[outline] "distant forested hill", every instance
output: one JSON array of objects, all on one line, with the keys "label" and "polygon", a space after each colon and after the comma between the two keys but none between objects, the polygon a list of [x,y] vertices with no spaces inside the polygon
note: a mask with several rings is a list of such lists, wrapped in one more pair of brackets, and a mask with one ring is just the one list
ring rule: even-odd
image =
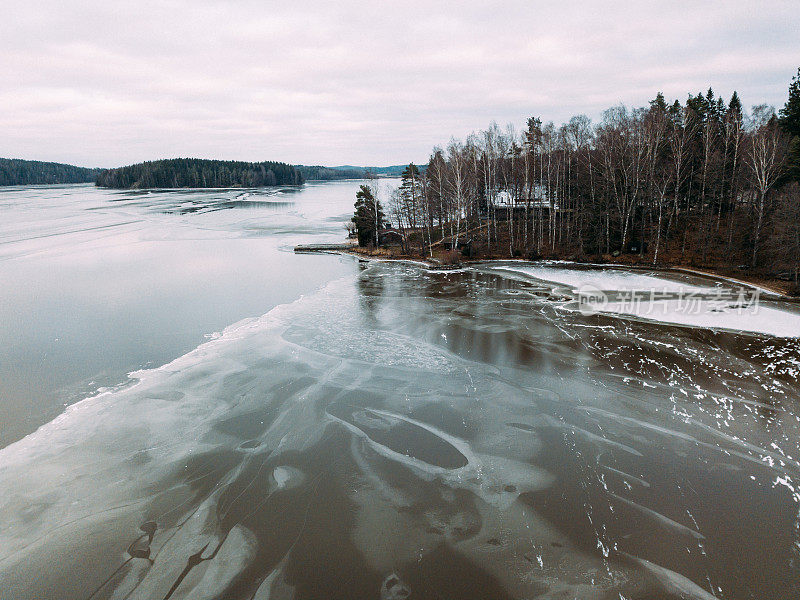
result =
[{"label": "distant forested hill", "polygon": [[359,167],[348,165],[330,167],[331,169],[339,171],[345,171],[355,169],[363,171],[367,171],[376,175],[384,177],[400,177],[403,171],[409,165],[405,164],[403,165],[395,165],[383,167],[370,166],[364,167]]},{"label": "distant forested hill", "polygon": [[29,160],[0,158],[0,186],[19,185],[82,183],[94,181],[101,170],[57,163],[34,161]]},{"label": "distant forested hill", "polygon": [[364,177],[365,173],[364,169],[359,167],[353,167],[345,169],[325,167],[323,166],[315,166],[295,165],[305,180],[327,180],[350,179],[359,179]]},{"label": "distant forested hill", "polygon": [[348,179],[357,179],[364,178],[367,173],[381,177],[399,177],[407,165],[399,165],[383,167],[365,167],[349,165],[332,167],[316,166],[295,165],[297,169],[301,172],[305,180],[325,180]]},{"label": "distant forested hill", "polygon": [[103,171],[98,176],[96,182],[97,186],[123,189],[160,188],[176,188],[180,187],[197,188],[249,187],[302,184],[304,180],[302,175],[294,166],[277,162],[255,162],[230,161],[184,158],[177,158],[145,162]]}]

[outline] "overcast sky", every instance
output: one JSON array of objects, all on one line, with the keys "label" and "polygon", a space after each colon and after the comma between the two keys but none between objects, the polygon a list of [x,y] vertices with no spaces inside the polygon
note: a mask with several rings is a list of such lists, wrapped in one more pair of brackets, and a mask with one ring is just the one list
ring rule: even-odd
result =
[{"label": "overcast sky", "polygon": [[153,158],[187,156],[334,165],[342,164],[383,165],[426,160],[432,147],[486,126],[492,119],[521,126],[531,114],[558,123],[580,112],[595,119],[612,104],[643,105],[661,89],[670,100],[712,87],[726,97],[736,88],[746,106],[765,102],[779,107],[785,102],[788,86],[800,63],[800,1],[584,1],[354,2],[341,1],[187,0],[115,2],[4,0],[0,20],[0,156],[55,161],[91,166],[116,166]]}]

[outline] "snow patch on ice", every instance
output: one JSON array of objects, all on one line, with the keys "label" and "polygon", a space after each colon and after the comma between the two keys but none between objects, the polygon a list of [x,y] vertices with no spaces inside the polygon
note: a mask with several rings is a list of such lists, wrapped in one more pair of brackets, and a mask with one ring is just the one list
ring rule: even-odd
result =
[{"label": "snow patch on ice", "polygon": [[651,275],[646,275],[619,270],[597,269],[578,269],[558,268],[543,266],[503,266],[494,268],[498,270],[524,274],[546,282],[556,283],[576,291],[583,287],[592,287],[599,290],[610,291],[620,291],[653,290],[660,292],[674,293],[687,292],[712,292],[715,287],[703,287],[691,285],[681,282]]},{"label": "snow patch on ice", "polygon": [[[710,286],[698,286],[654,274],[644,274],[615,269],[579,269],[534,265],[501,265],[492,267],[493,270],[520,274],[545,282],[568,288],[574,293],[591,292],[591,298],[581,298],[580,310],[691,327],[729,330],[788,338],[800,336],[800,312],[782,308],[775,305],[767,306],[760,302],[760,290],[736,294],[743,286],[733,281],[720,281]],[[564,306],[569,309],[579,308],[571,303]]]},{"label": "snow patch on ice", "polygon": [[692,299],[693,304],[689,308],[686,299],[659,299],[640,302],[617,301],[594,305],[598,312],[626,317],[632,317],[684,326],[732,330],[750,333],[761,333],[779,337],[800,337],[800,314],[783,309],[756,305],[750,306],[743,306],[737,302],[699,298]]}]

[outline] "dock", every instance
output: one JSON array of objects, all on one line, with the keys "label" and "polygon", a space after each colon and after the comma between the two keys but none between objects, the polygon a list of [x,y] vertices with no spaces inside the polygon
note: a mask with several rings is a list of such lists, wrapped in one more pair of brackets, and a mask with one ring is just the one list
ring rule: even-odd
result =
[{"label": "dock", "polygon": [[330,243],[328,244],[302,244],[294,247],[294,252],[299,253],[307,253],[333,251],[344,251],[351,250],[357,245],[349,243]]}]

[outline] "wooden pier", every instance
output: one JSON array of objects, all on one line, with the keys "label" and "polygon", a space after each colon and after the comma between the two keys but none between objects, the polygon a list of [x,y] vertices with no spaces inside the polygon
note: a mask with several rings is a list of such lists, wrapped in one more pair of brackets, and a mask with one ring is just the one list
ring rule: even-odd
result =
[{"label": "wooden pier", "polygon": [[294,252],[299,253],[308,253],[332,251],[344,251],[351,250],[357,245],[350,243],[330,243],[328,244],[302,244],[294,247]]}]

